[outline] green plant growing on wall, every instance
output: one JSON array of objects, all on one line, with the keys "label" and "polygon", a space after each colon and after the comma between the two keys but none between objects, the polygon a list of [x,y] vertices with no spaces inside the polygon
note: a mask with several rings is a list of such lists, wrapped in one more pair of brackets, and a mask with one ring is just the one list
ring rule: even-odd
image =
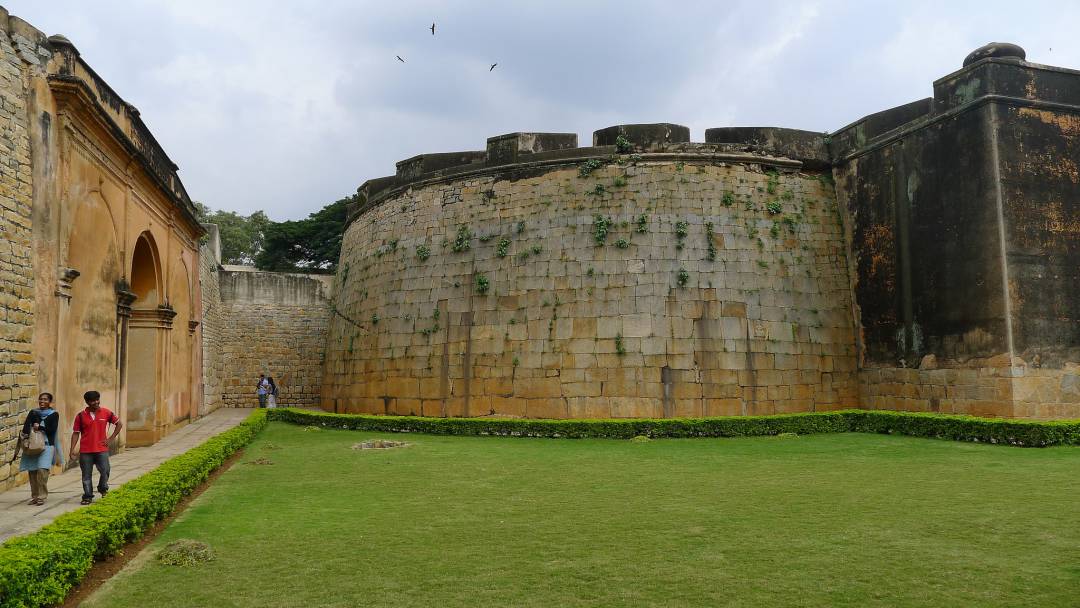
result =
[{"label": "green plant growing on wall", "polygon": [[541,245],[534,245],[531,247],[531,251],[533,255],[539,255],[542,251],[543,249]]},{"label": "green plant growing on wall", "polygon": [[773,239],[777,239],[779,237],[780,229],[780,225],[778,222],[774,222],[770,229],[770,235]]},{"label": "green plant growing on wall", "polygon": [[768,262],[764,260],[757,260],[757,262],[758,266],[766,270],[769,266]]},{"label": "green plant growing on wall", "polygon": [[717,257],[717,249],[714,240],[714,226],[712,222],[705,222],[705,229],[707,249],[706,259],[711,262],[715,261]]},{"label": "green plant growing on wall", "polygon": [[471,240],[473,236],[467,225],[460,225],[457,231],[456,236],[451,248],[453,252],[459,253],[467,251],[471,248]]},{"label": "green plant growing on wall", "polygon": [[395,238],[396,239],[391,239],[388,243],[388,250],[391,252],[396,251],[399,241],[399,239]]},{"label": "green plant growing on wall", "polygon": [[595,273],[595,269],[593,267],[589,267],[586,272],[587,276],[589,277],[593,277]]},{"label": "green plant growing on wall", "polygon": [[603,247],[606,241],[607,236],[611,226],[612,222],[611,218],[605,218],[597,213],[594,217],[593,226],[593,234],[595,246],[599,247]]},{"label": "green plant growing on wall", "polygon": [[680,172],[684,170],[685,164],[685,162],[681,161],[677,161],[674,165],[676,171]]},{"label": "green plant growing on wall", "polygon": [[475,286],[477,294],[483,295],[487,293],[490,287],[489,280],[485,276],[481,274],[477,274],[475,278]]},{"label": "green plant growing on wall", "polygon": [[507,256],[511,243],[510,239],[503,237],[499,242],[496,247],[496,253],[497,257],[503,258]]},{"label": "green plant growing on wall", "polygon": [[618,188],[625,187],[627,183],[626,179],[622,175],[617,176],[613,179],[612,186]]},{"label": "green plant growing on wall", "polygon": [[781,197],[782,201],[792,201],[794,198],[794,192],[791,190],[785,190]]},{"label": "green plant growing on wall", "polygon": [[775,215],[781,213],[783,209],[782,204],[779,200],[774,200],[767,203],[766,208],[767,212],[771,215]]},{"label": "green plant growing on wall", "polygon": [[597,183],[592,190],[587,191],[587,194],[597,196],[601,196],[605,194],[606,190],[603,184]]},{"label": "green plant growing on wall", "polygon": [[684,288],[687,284],[689,279],[689,275],[688,271],[684,268],[680,268],[677,273],[677,284],[679,288]]},{"label": "green plant growing on wall", "polygon": [[636,231],[639,233],[644,234],[648,232],[648,218],[644,213],[638,216],[636,223]]},{"label": "green plant growing on wall", "polygon": [[618,135],[615,142],[616,152],[619,154],[626,154],[632,151],[633,147],[632,143],[626,138],[622,135]]},{"label": "green plant growing on wall", "polygon": [[373,313],[371,317],[371,323],[372,325],[376,325],[378,324],[380,319],[377,313]]},{"label": "green plant growing on wall", "polygon": [[752,200],[748,197],[744,204],[744,210],[749,211],[753,211],[754,209],[754,204]]},{"label": "green plant growing on wall", "polygon": [[796,232],[798,224],[797,220],[795,217],[788,215],[782,219],[783,224],[787,227],[789,231],[793,234]]},{"label": "green plant growing on wall", "polygon": [[515,355],[512,360],[512,367],[516,367],[520,365],[520,361],[519,357]]},{"label": "green plant growing on wall", "polygon": [[519,234],[525,233],[524,232],[526,228],[526,224],[525,221],[519,221],[516,226],[516,233]]},{"label": "green plant growing on wall", "polygon": [[526,249],[521,251],[516,255],[516,259],[522,263],[530,257],[530,251]]},{"label": "green plant growing on wall", "polygon": [[622,356],[627,352],[623,343],[623,337],[621,333],[617,333],[615,340],[615,349],[617,355]]},{"label": "green plant growing on wall", "polygon": [[579,165],[579,176],[584,178],[589,176],[594,171],[602,167],[604,163],[598,159],[591,159]]},{"label": "green plant growing on wall", "polygon": [[422,244],[417,246],[415,250],[415,254],[416,258],[423,262],[427,260],[430,256],[430,249],[426,244]]},{"label": "green plant growing on wall", "polygon": [[677,221],[675,228],[675,232],[677,240],[676,247],[677,250],[682,250],[684,246],[684,241],[688,233],[688,223],[684,221]]},{"label": "green plant growing on wall", "polygon": [[481,235],[477,237],[477,240],[482,243],[485,243],[489,241],[497,235],[494,232],[489,234]]},{"label": "green plant growing on wall", "polygon": [[770,196],[775,194],[779,184],[779,173],[775,170],[770,170],[766,172],[767,178],[766,191]]},{"label": "green plant growing on wall", "polygon": [[620,238],[615,242],[615,246],[620,249],[626,249],[629,247],[629,243],[627,240]]},{"label": "green plant growing on wall", "polygon": [[748,238],[752,239],[756,238],[758,234],[758,230],[756,226],[752,225],[747,228],[747,234]]},{"label": "green plant growing on wall", "polygon": [[735,202],[735,196],[733,192],[729,191],[725,191],[721,199],[721,204],[726,207],[732,206]]}]

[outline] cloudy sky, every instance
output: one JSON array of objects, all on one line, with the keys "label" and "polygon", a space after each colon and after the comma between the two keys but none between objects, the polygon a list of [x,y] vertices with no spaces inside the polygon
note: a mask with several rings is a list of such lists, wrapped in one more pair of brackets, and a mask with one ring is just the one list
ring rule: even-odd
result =
[{"label": "cloudy sky", "polygon": [[[535,1],[412,2],[205,0],[0,0],[7,9],[49,34],[66,34],[93,68],[135,106],[175,162],[192,198],[215,208],[249,213],[262,208],[275,220],[296,219],[354,191],[366,179],[392,174],[396,161],[424,152],[483,149],[487,137],[513,131],[577,132],[581,145],[589,145],[593,130],[620,123],[673,122],[690,126],[693,141],[702,141],[706,127],[760,125],[834,131],[864,115],[931,95],[931,81],[959,68],[966,53],[989,41],[1012,41],[1026,48],[1030,61],[1080,69],[1080,2],[903,2],[641,1]],[[436,20],[436,36],[426,29]]]}]

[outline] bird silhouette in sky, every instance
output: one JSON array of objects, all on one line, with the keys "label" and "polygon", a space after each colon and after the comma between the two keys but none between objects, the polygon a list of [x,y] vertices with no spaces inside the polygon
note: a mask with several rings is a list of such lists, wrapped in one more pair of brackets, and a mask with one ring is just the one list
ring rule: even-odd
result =
[{"label": "bird silhouette in sky", "polygon": [[435,33],[435,22],[433,22],[430,28],[432,35],[436,34]]},{"label": "bird silhouette in sky", "polygon": [[400,62],[405,63],[405,60],[399,55],[396,56],[396,57]]},{"label": "bird silhouette in sky", "polygon": [[493,63],[493,65],[492,63],[489,69],[489,73],[490,72],[497,66],[497,63]]}]

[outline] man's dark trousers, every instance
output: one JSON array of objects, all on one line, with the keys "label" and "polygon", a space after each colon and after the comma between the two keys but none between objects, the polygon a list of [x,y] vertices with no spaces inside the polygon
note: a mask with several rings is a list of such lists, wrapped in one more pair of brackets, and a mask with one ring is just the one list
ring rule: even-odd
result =
[{"label": "man's dark trousers", "polygon": [[95,466],[99,473],[99,478],[98,491],[101,495],[105,495],[109,488],[108,484],[110,472],[109,452],[105,451],[104,452],[80,453],[79,458],[79,462],[81,471],[83,492],[82,499],[89,500],[93,498],[93,491],[92,474]]}]

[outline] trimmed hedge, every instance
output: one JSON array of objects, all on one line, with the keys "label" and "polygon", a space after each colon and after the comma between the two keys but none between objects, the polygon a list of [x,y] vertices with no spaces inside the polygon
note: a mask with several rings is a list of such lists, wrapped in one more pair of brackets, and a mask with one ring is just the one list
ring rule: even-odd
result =
[{"label": "trimmed hedge", "polygon": [[239,425],[212,438],[192,449],[163,463],[152,471],[122,485],[91,505],[63,515],[34,534],[12,538],[0,545],[0,608],[34,608],[62,603],[69,590],[79,582],[97,559],[116,554],[125,544],[137,539],[156,521],[170,514],[181,499],[190,493],[230,456],[248,443],[266,424],[266,410],[257,410]]},{"label": "trimmed hedge", "polygon": [[805,434],[855,432],[900,434],[921,437],[1039,447],[1055,445],[1080,445],[1080,421],[1054,421],[1050,422],[872,410],[849,410],[764,416],[744,416],[701,418],[556,420],[540,419],[450,418],[337,414],[286,408],[268,410],[269,420],[333,428],[386,432],[412,432],[445,435],[506,436],[562,438],[603,438],[628,439],[639,435],[657,438],[768,436],[783,433]]}]

